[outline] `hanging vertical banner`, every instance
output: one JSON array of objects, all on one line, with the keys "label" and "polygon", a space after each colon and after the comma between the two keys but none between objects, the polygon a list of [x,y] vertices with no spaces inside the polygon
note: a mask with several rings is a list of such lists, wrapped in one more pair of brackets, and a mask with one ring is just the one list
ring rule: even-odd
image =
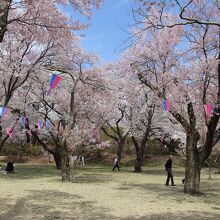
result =
[{"label": "hanging vertical banner", "polygon": [[11,128],[7,128],[7,133],[12,140],[12,129]]},{"label": "hanging vertical banner", "polygon": [[167,107],[167,103],[165,99],[163,102],[163,108],[166,112]]},{"label": "hanging vertical banner", "polygon": [[21,122],[22,126],[25,126],[27,123],[27,119],[23,114],[21,117]]},{"label": "hanging vertical banner", "polygon": [[167,100],[167,111],[169,111],[171,103],[170,104],[170,100]]},{"label": "hanging vertical banner", "polygon": [[205,110],[206,114],[208,117],[211,116],[212,112],[211,111],[211,104],[209,103],[208,102],[205,106]]},{"label": "hanging vertical banner", "polygon": [[38,121],[38,129],[42,129],[43,127],[43,120],[42,119]]},{"label": "hanging vertical banner", "polygon": [[59,82],[62,78],[58,75],[57,74],[53,74],[50,81],[50,89],[48,93],[48,96],[53,88],[54,89]]},{"label": "hanging vertical banner", "polygon": [[49,128],[50,128],[50,121],[48,120],[46,120],[46,127]]},{"label": "hanging vertical banner", "polygon": [[1,106],[0,112],[0,116],[2,116],[2,117],[6,115],[9,110],[9,109],[3,106],[2,108]]},{"label": "hanging vertical banner", "polygon": [[169,111],[171,103],[170,104],[170,100],[164,100],[163,103],[163,107],[165,111]]}]

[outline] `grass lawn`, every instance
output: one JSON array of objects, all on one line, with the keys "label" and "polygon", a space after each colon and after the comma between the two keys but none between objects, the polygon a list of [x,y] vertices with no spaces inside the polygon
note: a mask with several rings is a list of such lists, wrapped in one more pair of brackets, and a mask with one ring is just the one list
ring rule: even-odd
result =
[{"label": "grass lawn", "polygon": [[133,168],[131,167],[122,168],[121,172],[112,172],[110,167],[98,165],[93,165],[82,168],[78,168],[73,171],[73,182],[63,183],[60,180],[60,173],[55,169],[54,165],[48,165],[30,164],[20,165],[16,164],[16,169],[17,173],[10,175],[0,175],[0,219],[7,220],[11,220],[18,219],[22,220],[31,219],[35,220],[42,219],[48,220],[57,219],[130,219],[167,219],[185,219],[189,220],[214,219],[220,219],[220,174],[213,175],[214,180],[208,180],[208,175],[205,169],[202,173],[201,187],[202,195],[192,196],[183,194],[183,187],[180,181],[184,175],[183,169],[175,168],[174,171],[176,187],[168,187],[164,185],[165,179],[165,171],[159,167],[145,167],[143,174],[136,174],[132,172]]}]

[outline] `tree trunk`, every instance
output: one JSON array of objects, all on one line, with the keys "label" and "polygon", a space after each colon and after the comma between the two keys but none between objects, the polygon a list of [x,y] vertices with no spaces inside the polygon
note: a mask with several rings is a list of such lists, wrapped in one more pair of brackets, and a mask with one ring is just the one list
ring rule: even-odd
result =
[{"label": "tree trunk", "polygon": [[56,149],[54,155],[53,153],[54,160],[56,164],[56,168],[59,170],[62,170],[62,155],[60,151]]},{"label": "tree trunk", "polygon": [[62,146],[62,181],[70,181],[71,178],[70,167],[69,155],[66,142],[64,140],[64,144]]},{"label": "tree trunk", "polygon": [[99,149],[98,148],[96,152],[97,154],[97,160],[100,162],[102,159],[102,151]]},{"label": "tree trunk", "polygon": [[209,165],[209,180],[213,179],[212,178],[211,176],[212,170],[212,165]]},{"label": "tree trunk", "polygon": [[146,131],[139,145],[138,140],[136,140],[134,136],[132,136],[132,140],[135,146],[136,151],[136,155],[137,155],[135,163],[134,172],[142,172],[142,167],[144,156],[144,154],[147,142],[149,137],[149,133],[151,128],[151,120],[153,115],[151,111],[149,111],[148,114],[149,114],[148,119],[148,125],[146,129]]},{"label": "tree trunk", "polygon": [[119,162],[121,161],[123,149],[124,149],[124,143],[125,145],[124,141],[120,141],[119,145],[118,143],[117,155]]},{"label": "tree trunk", "polygon": [[[36,124],[35,127],[34,135],[32,135],[31,141],[32,145],[32,146],[36,146],[36,145],[40,144],[45,148],[46,148],[46,145],[47,144],[45,144],[41,141],[42,142],[39,141],[38,132],[38,127]],[[31,132],[33,133],[33,131]],[[48,149],[46,149],[44,149],[46,150]]]},{"label": "tree trunk", "polygon": [[2,132],[1,119],[1,115],[0,117],[0,142],[2,140],[2,136],[3,136]]},{"label": "tree trunk", "polygon": [[71,177],[70,168],[69,160],[68,156],[65,156],[62,161],[63,161],[62,164],[62,179],[63,183],[65,181],[70,181]]},{"label": "tree trunk", "polygon": [[133,136],[132,135],[132,140],[135,147],[136,153],[136,157],[134,169],[134,172],[140,172],[138,173],[142,172],[142,167],[141,169],[142,165],[141,155],[140,151],[141,152],[137,139]]},{"label": "tree trunk", "polygon": [[142,161],[138,156],[135,162],[135,165],[134,172],[141,173],[142,171]]},{"label": "tree trunk", "polygon": [[21,140],[19,148],[19,160],[21,163],[22,159],[22,153],[24,149],[23,141]]},{"label": "tree trunk", "polygon": [[144,152],[146,144],[146,142],[143,146],[142,144],[141,147],[137,149],[136,150],[137,157],[135,163],[135,167],[134,171],[137,172],[142,172],[142,168],[144,156]]},{"label": "tree trunk", "polygon": [[200,177],[201,167],[201,163],[198,150],[197,148],[198,136],[196,133],[197,132],[188,132],[187,134],[186,153],[186,160],[185,177],[184,192],[188,194],[192,194],[199,193],[200,185]]},{"label": "tree trunk", "polygon": [[143,159],[143,155],[141,155],[141,150],[139,149],[137,153],[137,157],[135,161],[134,173],[135,172],[139,173],[142,172],[142,167]]},{"label": "tree trunk", "polygon": [[0,43],[2,42],[6,31],[7,31],[8,20],[8,16],[10,5],[12,1],[13,0],[1,0],[0,5]]}]

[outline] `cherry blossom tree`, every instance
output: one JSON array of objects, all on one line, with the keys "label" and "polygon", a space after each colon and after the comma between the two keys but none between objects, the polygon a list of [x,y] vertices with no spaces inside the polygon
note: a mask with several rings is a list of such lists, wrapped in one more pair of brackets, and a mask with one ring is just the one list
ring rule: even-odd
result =
[{"label": "cherry blossom tree", "polygon": [[[121,85],[121,97],[119,101],[119,109],[121,113],[122,124],[127,131],[124,137],[131,137],[133,143],[136,151],[136,158],[134,168],[135,172],[141,172],[144,157],[144,153],[147,145],[147,141],[148,141],[152,132],[152,117],[153,119],[155,105],[153,100],[154,100],[153,96],[148,96],[149,90],[148,93],[143,86],[139,81],[137,77],[134,77],[133,70],[125,59],[121,59],[118,64],[114,66],[115,70],[121,78],[120,85],[118,85],[119,89]],[[124,147],[117,147],[122,151]],[[123,140],[122,143],[125,143],[125,140]],[[115,82],[114,85],[117,85]],[[117,128],[117,122],[116,125]]]},{"label": "cherry blossom tree", "polygon": [[[78,47],[77,49],[76,45],[72,45],[72,49],[68,46],[63,48],[66,53],[59,54],[50,60],[50,66],[47,66],[48,71],[43,68],[39,69],[39,75],[28,78],[31,85],[28,99],[26,103],[26,115],[31,123],[30,129],[32,130],[33,135],[44,148],[53,155],[58,169],[62,169],[62,180],[70,180],[70,174],[69,155],[76,151],[82,146],[87,147],[96,145],[96,147],[103,147],[108,145],[108,143],[102,143],[99,141],[93,141],[93,132],[99,124],[99,119],[95,113],[99,107],[98,99],[97,97],[102,90],[102,80],[99,75],[99,71],[94,65],[97,60],[96,56],[84,52]],[[62,78],[58,86],[48,94],[50,77],[51,75],[51,67]],[[34,130],[33,125],[41,118],[46,123],[47,121],[52,125],[48,128]],[[45,140],[50,138],[52,143],[48,144]]]},{"label": "cherry blossom tree", "polygon": [[[101,1],[83,1],[83,4],[79,1],[63,1],[1,1],[0,6],[0,29],[1,55],[0,59],[1,69],[1,81],[0,102],[2,106],[6,107],[9,105],[10,110],[18,109],[16,111],[21,117],[22,110],[15,105],[16,101],[15,100],[18,94],[28,79],[31,75],[36,77],[38,68],[50,66],[51,57],[53,57],[59,53],[61,58],[63,49],[64,48],[72,48],[73,44],[79,43],[72,31],[81,29],[87,27],[78,21],[66,16],[61,6],[70,5],[76,13],[80,13],[88,18],[91,17],[94,8],[100,6]],[[3,137],[1,132],[1,137],[0,149],[2,148],[5,142],[10,137],[7,135]],[[13,103],[9,103],[13,97]],[[2,131],[2,127],[0,127],[0,131]]]},{"label": "cherry blossom tree", "polygon": [[2,0],[0,4],[0,43],[3,41],[6,33],[12,31],[12,27],[15,26],[20,29],[26,29],[24,28],[32,29],[33,27],[42,29],[43,28],[47,29],[48,31],[52,31],[58,29],[65,29],[78,30],[87,26],[78,20],[71,18],[64,17],[62,9],[68,6],[76,13],[80,13],[90,19],[94,11],[94,8],[98,8],[101,4],[101,0],[87,0],[83,1],[75,0],[55,0],[57,1],[50,0],[46,1],[42,0],[30,1],[32,0],[20,0],[16,1],[10,0]]},{"label": "cherry blossom tree", "polygon": [[112,139],[113,143],[117,146],[117,151],[116,153],[119,160],[121,162],[123,150],[127,139],[130,133],[131,126],[126,119],[128,112],[127,92],[126,88],[128,88],[130,84],[126,81],[127,77],[123,76],[122,71],[126,71],[126,69],[122,62],[112,64],[108,64],[102,67],[102,71],[105,83],[104,90],[102,97],[102,105],[99,112],[99,116],[102,122],[101,130],[103,131],[105,135]]},{"label": "cherry blossom tree", "polygon": [[[139,95],[136,96],[136,99],[132,99],[133,102],[130,102],[130,111],[131,111],[127,118],[130,122],[132,126],[131,133],[132,140],[135,147],[136,153],[136,157],[134,169],[135,172],[141,172],[144,159],[144,156],[145,150],[147,146],[147,142],[150,138],[152,134],[152,129],[153,131],[152,125],[155,108],[155,103],[149,97],[147,92],[142,90]],[[138,102],[136,101],[134,100],[138,100]]]},{"label": "cherry blossom tree", "polygon": [[[180,126],[176,126],[177,122],[175,120],[172,115],[162,109],[161,102],[150,89],[146,88],[140,81],[137,75],[134,75],[134,72],[131,66],[130,53],[124,53],[124,55],[117,63],[105,65],[102,69],[103,74],[104,72],[107,87],[105,93],[102,97],[102,107],[100,113],[100,118],[102,118],[103,124],[102,128],[103,132],[115,142],[117,147],[117,154],[120,160],[127,137],[132,138],[135,148],[137,157],[135,163],[135,171],[141,172],[141,168],[147,143],[150,138],[156,138],[160,140],[164,134],[169,135],[170,138],[177,136],[173,139],[182,138],[177,132],[181,134],[183,132]],[[175,135],[173,130],[173,129],[175,129]]]},{"label": "cherry blossom tree", "polygon": [[[219,110],[220,90],[219,80],[220,76],[219,47],[219,7],[216,1],[179,1],[175,0],[170,2],[162,1],[140,1],[138,8],[134,11],[137,30],[134,30],[134,35],[138,37],[138,41],[130,51],[130,60],[134,70],[138,76],[140,81],[154,92],[156,96],[163,100],[171,100],[171,107],[169,111],[182,126],[186,133],[186,165],[185,174],[186,179],[184,189],[184,193],[195,193],[199,192],[200,182],[200,173],[202,165],[211,153],[212,149],[219,140],[219,130],[218,126],[220,109]],[[206,113],[205,109],[210,102],[213,107],[213,111],[211,115]],[[202,143],[200,139],[201,133],[205,126],[205,139]],[[199,142],[201,147],[197,146]]]},{"label": "cherry blossom tree", "polygon": [[[18,94],[20,89],[26,82],[31,75],[36,75],[37,69],[43,66],[48,62],[49,58],[53,56],[59,49],[63,41],[74,39],[70,32],[61,32],[57,31],[57,35],[54,31],[52,36],[44,31],[43,36],[39,36],[39,31],[36,31],[34,35],[32,31],[27,30],[25,35],[21,33],[26,30],[17,30],[17,34],[11,33],[13,34],[7,33],[5,40],[1,45],[0,51],[1,73],[1,80],[0,82],[2,86],[1,89],[1,99],[0,101],[2,106],[7,107],[11,110],[15,109],[19,103],[15,100]],[[4,142],[8,137],[7,135],[0,144],[2,149]],[[13,102],[14,103],[10,102],[13,97]],[[16,112],[20,114],[22,112],[18,111]]]}]

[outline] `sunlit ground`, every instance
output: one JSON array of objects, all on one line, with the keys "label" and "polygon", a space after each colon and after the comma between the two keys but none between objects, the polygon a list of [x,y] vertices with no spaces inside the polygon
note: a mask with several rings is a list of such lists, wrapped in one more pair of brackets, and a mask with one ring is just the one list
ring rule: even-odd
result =
[{"label": "sunlit ground", "polygon": [[60,173],[55,169],[54,165],[17,165],[16,168],[17,173],[10,175],[0,174],[0,219],[9,220],[20,219],[24,220],[28,219],[32,219],[36,220],[41,219],[123,219],[188,219],[192,220],[199,219],[220,219],[220,174],[213,175],[214,180],[208,180],[207,170],[202,172],[201,195],[191,196],[183,194],[183,188],[181,180],[184,175],[182,168],[174,169],[176,187],[168,187],[164,185],[165,181],[165,173],[163,169],[159,167],[153,168],[154,167],[144,168],[143,174],[136,174],[132,172],[133,168],[131,167],[122,168],[121,172],[112,172],[111,167],[95,165],[77,169],[73,171],[73,182],[63,183],[60,180]]}]

